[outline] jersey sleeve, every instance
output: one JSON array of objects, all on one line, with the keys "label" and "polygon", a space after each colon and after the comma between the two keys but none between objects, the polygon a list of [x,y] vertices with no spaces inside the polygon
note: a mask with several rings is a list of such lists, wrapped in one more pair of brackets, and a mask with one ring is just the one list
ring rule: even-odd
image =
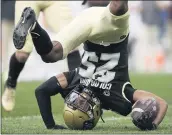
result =
[{"label": "jersey sleeve", "polygon": [[89,35],[91,32],[91,21],[89,19],[88,14],[90,14],[86,11],[77,16],[74,20],[57,34],[55,40],[56,40],[62,44],[63,50],[63,59],[74,49],[80,45],[87,40]]}]

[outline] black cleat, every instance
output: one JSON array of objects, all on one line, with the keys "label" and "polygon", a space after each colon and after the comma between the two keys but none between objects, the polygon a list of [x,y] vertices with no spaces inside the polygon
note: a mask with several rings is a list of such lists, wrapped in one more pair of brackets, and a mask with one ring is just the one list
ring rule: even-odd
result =
[{"label": "black cleat", "polygon": [[13,37],[13,41],[16,49],[22,49],[25,43],[27,35],[28,35],[28,31],[32,26],[36,20],[36,16],[34,10],[32,8],[28,7],[26,7],[23,11],[20,19],[14,30]]}]

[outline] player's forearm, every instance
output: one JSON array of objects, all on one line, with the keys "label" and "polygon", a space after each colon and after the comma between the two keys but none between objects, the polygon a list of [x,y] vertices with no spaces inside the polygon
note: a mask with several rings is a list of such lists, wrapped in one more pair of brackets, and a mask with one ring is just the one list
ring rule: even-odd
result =
[{"label": "player's forearm", "polygon": [[168,105],[165,100],[162,99],[158,97],[155,97],[157,101],[159,104],[159,111],[157,115],[157,116],[153,122],[155,124],[158,126],[160,124],[164,117],[167,111]]},{"label": "player's forearm", "polygon": [[136,101],[142,99],[150,98],[151,97],[155,98],[159,105],[159,110],[157,116],[153,122],[157,126],[160,124],[164,117],[166,113],[168,106],[166,102],[166,101],[152,93],[146,91],[138,90],[134,93],[133,100]]}]

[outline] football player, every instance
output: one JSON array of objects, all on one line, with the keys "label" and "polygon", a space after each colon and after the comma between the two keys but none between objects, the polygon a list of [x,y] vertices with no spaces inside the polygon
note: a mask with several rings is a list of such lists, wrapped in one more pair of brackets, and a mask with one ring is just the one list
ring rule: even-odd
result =
[{"label": "football player", "polygon": [[[20,18],[21,14],[23,10],[26,6],[32,7],[32,8],[35,12],[35,17],[38,18],[40,12],[42,11],[46,20],[47,23],[49,27],[55,31],[53,32],[59,32],[59,30],[72,20],[72,12],[69,6],[70,6],[68,1],[16,1],[15,8],[15,24],[16,26]],[[32,40],[30,35],[28,35],[26,40],[25,45],[22,49],[18,50],[11,56],[10,60],[8,78],[5,85],[5,89],[4,93],[2,97],[2,102],[3,108],[7,111],[12,111],[15,105],[15,96],[16,90],[15,92],[18,77],[23,69],[28,58],[29,58],[31,51],[32,53],[33,45]],[[80,64],[80,56],[79,51],[75,50],[72,54],[70,54],[66,62],[68,62],[68,66],[69,70],[73,69]],[[74,56],[78,56],[75,58],[75,62],[74,64],[72,63],[71,65],[71,60]],[[54,17],[54,14],[58,16],[59,17]]]},{"label": "football player", "polygon": [[51,97],[59,93],[65,98],[73,88],[80,84],[87,86],[95,93],[96,93],[101,102],[103,109],[109,109],[126,117],[131,112],[133,103],[139,100],[154,97],[159,105],[159,110],[155,120],[148,125],[146,125],[144,119],[140,120],[143,125],[149,129],[156,129],[163,119],[167,110],[167,104],[165,100],[149,92],[133,88],[130,82],[128,70],[128,55],[127,48],[129,33],[129,20],[128,1],[111,1],[107,7],[93,7],[85,10],[76,17],[72,22],[59,32],[56,41],[51,41],[47,33],[39,24],[36,20],[34,12],[31,8],[26,8],[23,12],[20,21],[14,31],[14,41],[16,48],[20,49],[24,47],[24,43],[26,39],[27,31],[29,30],[31,34],[33,42],[37,52],[45,63],[54,62],[64,59],[68,54],[71,51],[84,42],[84,49],[85,51],[82,58],[82,63],[78,69],[70,72],[65,72],[51,78],[38,87],[35,92],[36,97],[43,120],[48,129],[62,129],[63,127],[55,124],[51,110]]}]

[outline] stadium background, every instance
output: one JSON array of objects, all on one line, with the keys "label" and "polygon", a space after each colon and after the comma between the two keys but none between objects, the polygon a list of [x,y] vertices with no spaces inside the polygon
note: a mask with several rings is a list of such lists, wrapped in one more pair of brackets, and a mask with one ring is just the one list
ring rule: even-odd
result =
[{"label": "stadium background", "polygon": [[[130,20],[130,43],[129,47],[130,53],[130,70],[140,72],[172,72],[172,64],[169,62],[172,61],[172,43],[171,39],[172,25],[172,18],[170,14],[172,14],[170,8],[170,3],[166,1],[167,2],[157,1],[161,4],[148,6],[146,4],[150,5],[151,1],[146,2],[143,4],[139,1],[129,1],[129,6],[131,15]],[[35,49],[25,66],[25,67],[22,73],[19,78],[19,80],[35,80],[46,79],[55,74],[61,71],[67,70],[65,62],[63,62],[52,64],[46,64],[41,61],[40,57],[36,54]],[[14,51],[14,46],[12,42],[12,33],[14,26],[13,27],[14,11],[14,1],[6,1],[3,5],[3,0],[2,2],[2,18],[2,66],[3,72],[7,71],[9,58]],[[106,5],[107,2],[91,2],[91,4],[84,5],[86,6],[81,5],[82,1],[71,1],[70,3],[71,9],[73,16],[77,15],[81,11],[86,8],[92,5],[99,5],[102,3],[101,6]],[[39,18],[39,19],[43,27],[48,30],[49,34],[52,36],[56,35],[52,31],[51,32],[46,24],[46,19],[45,21],[42,13]],[[156,8],[152,8],[151,6],[156,6]]]},{"label": "stadium background", "polygon": [[[172,127],[172,116],[171,112],[172,108],[171,106],[172,102],[170,95],[172,95],[171,89],[172,87],[172,19],[172,2],[168,1],[129,1],[130,14],[130,31],[129,50],[130,54],[129,61],[129,68],[131,75],[131,80],[135,87],[149,90],[161,96],[167,100],[170,105],[170,112],[168,112],[169,117],[165,120],[166,124],[165,126],[169,127],[168,133],[171,133],[170,127]],[[19,126],[22,122],[22,119],[18,119],[19,117],[32,116],[39,115],[39,113],[34,96],[34,89],[43,81],[47,79],[52,76],[64,71],[68,70],[65,61],[58,62],[53,64],[47,64],[43,62],[34,49],[33,52],[29,58],[24,69],[21,74],[19,78],[20,82],[17,89],[17,105],[15,109],[12,113],[8,113],[2,112],[4,118],[2,122],[3,123],[2,128],[4,133],[36,133],[29,130],[24,132],[25,129],[15,130],[10,129],[12,128],[14,123]],[[15,50],[14,46],[12,42],[12,34],[14,27],[14,5],[15,1],[10,1],[2,0],[2,13],[1,46],[2,82],[6,79],[8,68],[9,59],[11,55]],[[73,16],[75,16],[83,10],[91,6],[104,6],[108,3],[104,0],[100,1],[88,2],[85,6],[81,5],[82,1],[69,1],[71,7]],[[39,20],[41,21],[41,25],[47,30],[52,37],[56,34],[49,29],[43,14],[40,14]],[[63,106],[63,102],[54,98],[54,102],[58,101],[60,110]],[[35,124],[37,124],[40,126],[44,126],[36,121],[37,117],[30,120],[35,120]],[[42,130],[35,132],[38,133],[47,133]],[[80,49],[81,55],[84,50]],[[26,118],[25,120],[29,123],[29,119]],[[16,117],[16,119],[12,120],[13,117]],[[41,122],[40,116],[38,121]],[[163,129],[162,133],[166,133],[164,130]],[[53,112],[57,112],[57,110],[53,110]],[[30,128],[34,128],[33,124]],[[104,133],[111,133],[111,131],[107,132]],[[133,134],[133,131],[128,132]],[[53,132],[47,132],[50,133],[55,133]],[[3,88],[3,85],[0,87]]]}]

